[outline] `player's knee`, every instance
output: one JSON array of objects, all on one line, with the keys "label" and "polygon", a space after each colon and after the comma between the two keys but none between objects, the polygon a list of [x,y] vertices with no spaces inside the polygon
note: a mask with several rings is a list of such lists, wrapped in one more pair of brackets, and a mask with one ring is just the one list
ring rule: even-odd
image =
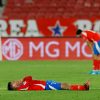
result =
[{"label": "player's knee", "polygon": [[93,55],[93,58],[96,60],[100,60],[100,54],[98,55]]},{"label": "player's knee", "polygon": [[64,89],[69,89],[69,84],[67,83],[61,83],[61,88]]}]

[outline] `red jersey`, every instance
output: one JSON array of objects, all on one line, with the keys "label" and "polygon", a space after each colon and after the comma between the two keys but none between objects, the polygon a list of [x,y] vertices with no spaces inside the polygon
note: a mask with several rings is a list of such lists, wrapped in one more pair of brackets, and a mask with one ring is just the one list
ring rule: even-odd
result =
[{"label": "red jersey", "polygon": [[82,38],[89,41],[93,42],[94,41],[99,41],[100,39],[100,34],[96,32],[89,30],[85,30],[87,31],[83,31],[82,34]]},{"label": "red jersey", "polygon": [[32,80],[32,78],[33,77],[29,76],[24,78],[22,83],[18,88],[17,90],[21,91],[22,90],[45,90],[46,82],[47,81],[37,80]]}]

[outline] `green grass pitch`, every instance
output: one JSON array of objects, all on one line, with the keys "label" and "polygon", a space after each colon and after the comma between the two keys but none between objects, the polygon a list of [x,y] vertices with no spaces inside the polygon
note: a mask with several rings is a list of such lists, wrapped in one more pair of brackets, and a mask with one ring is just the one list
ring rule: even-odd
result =
[{"label": "green grass pitch", "polygon": [[[89,75],[88,73],[92,68],[92,61],[88,61],[89,60],[85,61],[8,61],[0,62],[0,100],[99,100],[100,98],[100,75]],[[35,78],[37,79],[41,79],[48,80],[48,79],[57,81],[61,82],[76,83],[83,84],[86,80],[90,79],[91,83],[91,86],[89,91],[70,91],[66,90],[56,91],[7,91],[6,86],[7,88],[7,83],[10,81],[19,79],[27,75],[31,75]]]}]

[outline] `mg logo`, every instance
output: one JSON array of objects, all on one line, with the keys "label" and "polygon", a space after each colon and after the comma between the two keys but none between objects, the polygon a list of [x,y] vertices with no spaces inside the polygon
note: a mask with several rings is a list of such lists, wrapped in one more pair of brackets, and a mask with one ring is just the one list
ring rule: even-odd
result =
[{"label": "mg logo", "polygon": [[6,40],[2,46],[2,52],[4,57],[8,60],[18,60],[23,54],[23,46],[21,42],[19,40],[15,39],[10,39]]}]

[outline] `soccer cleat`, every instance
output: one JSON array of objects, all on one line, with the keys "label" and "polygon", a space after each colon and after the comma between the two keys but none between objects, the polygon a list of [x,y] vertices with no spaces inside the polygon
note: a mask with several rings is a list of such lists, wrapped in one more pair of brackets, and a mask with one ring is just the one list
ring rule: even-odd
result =
[{"label": "soccer cleat", "polygon": [[100,71],[98,71],[97,74],[100,74]]},{"label": "soccer cleat", "polygon": [[85,90],[89,90],[90,85],[90,81],[88,81],[84,84]]},{"label": "soccer cleat", "polygon": [[89,74],[95,75],[99,73],[98,72],[93,70],[94,71],[90,71]]}]

